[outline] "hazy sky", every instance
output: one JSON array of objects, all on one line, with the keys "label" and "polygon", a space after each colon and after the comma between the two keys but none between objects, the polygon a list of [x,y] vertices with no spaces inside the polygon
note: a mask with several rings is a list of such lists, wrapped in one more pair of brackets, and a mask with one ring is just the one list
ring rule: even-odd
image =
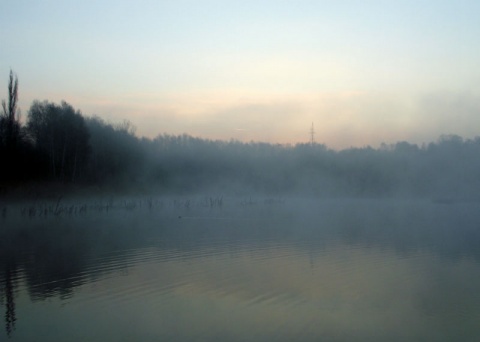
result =
[{"label": "hazy sky", "polygon": [[138,135],[153,137],[161,133],[179,134],[185,133],[206,138],[250,140],[289,143],[308,142],[311,123],[315,125],[316,141],[335,148],[391,143],[402,140],[420,143],[435,140],[442,134],[458,134],[467,138],[480,135],[480,1],[451,0],[399,1],[266,1],[258,0],[226,1],[128,1],[2,0],[0,15],[0,79],[4,84],[0,97],[6,98],[9,68],[18,74],[20,86],[20,105],[24,118],[33,100],[66,101],[89,116],[95,114],[115,123],[127,118],[136,126]]}]

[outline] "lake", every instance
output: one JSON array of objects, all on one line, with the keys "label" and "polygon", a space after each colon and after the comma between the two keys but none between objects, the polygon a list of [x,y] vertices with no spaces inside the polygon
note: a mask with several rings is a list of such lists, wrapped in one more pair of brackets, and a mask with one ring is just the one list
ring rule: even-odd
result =
[{"label": "lake", "polygon": [[213,197],[156,198],[59,199],[49,202],[34,201],[0,206],[0,306],[3,320],[0,341],[474,341],[480,341],[480,203],[419,200],[313,199],[287,198],[226,198]]}]

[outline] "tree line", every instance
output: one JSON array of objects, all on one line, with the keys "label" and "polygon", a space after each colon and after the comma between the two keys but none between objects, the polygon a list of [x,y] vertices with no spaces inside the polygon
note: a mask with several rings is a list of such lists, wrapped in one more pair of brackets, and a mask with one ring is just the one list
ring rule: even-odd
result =
[{"label": "tree line", "polygon": [[134,135],[133,126],[127,122],[119,125],[108,124],[98,117],[87,118],[80,112],[64,101],[58,104],[47,101],[34,101],[28,111],[26,123],[22,125],[18,107],[18,78],[11,70],[8,85],[8,99],[2,101],[3,110],[0,116],[0,187],[3,189],[28,182],[35,182],[39,181],[86,184],[100,182],[119,174],[131,159],[127,161],[128,155],[124,152],[129,149],[132,141],[138,140]]},{"label": "tree line", "polygon": [[335,151],[322,144],[301,143],[293,145],[285,145],[256,142],[223,141],[197,138],[187,135],[174,135],[162,134],[152,139],[136,136],[134,126],[127,121],[119,124],[108,123],[97,116],[87,117],[66,102],[58,104],[47,101],[34,101],[28,111],[25,124],[21,123],[18,107],[18,78],[10,71],[8,87],[8,99],[2,102],[3,111],[0,117],[0,189],[9,189],[23,184],[56,183],[140,192],[184,192],[207,191],[241,193],[257,191],[274,194],[305,194],[317,196],[352,196],[371,197],[394,196],[415,196],[435,198],[480,199],[480,137],[467,139],[454,135],[441,136],[437,141],[419,146],[405,141],[377,148],[367,147]]}]

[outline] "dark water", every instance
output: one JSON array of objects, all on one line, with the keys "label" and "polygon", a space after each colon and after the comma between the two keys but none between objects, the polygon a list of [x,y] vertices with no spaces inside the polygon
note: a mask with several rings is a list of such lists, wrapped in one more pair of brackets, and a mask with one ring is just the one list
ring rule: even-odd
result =
[{"label": "dark water", "polygon": [[479,341],[480,336],[480,203],[433,203],[428,201],[332,200],[223,199],[220,203],[210,199],[162,200],[142,199],[95,204],[28,204],[4,207],[0,221],[0,306],[3,320],[0,341]]}]

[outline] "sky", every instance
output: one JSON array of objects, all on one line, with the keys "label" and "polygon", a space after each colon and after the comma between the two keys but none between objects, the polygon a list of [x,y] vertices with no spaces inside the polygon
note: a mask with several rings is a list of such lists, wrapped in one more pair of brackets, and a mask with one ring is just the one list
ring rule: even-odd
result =
[{"label": "sky", "polygon": [[370,146],[406,141],[419,144],[436,140],[443,134],[456,134],[466,138],[480,136],[480,2],[476,0],[358,1],[213,0],[133,1],[0,0],[0,86],[2,77],[5,84],[0,98],[6,99],[9,72],[12,68],[19,78],[19,103],[24,121],[33,100],[66,101],[87,116],[97,115],[112,123],[128,120],[136,126],[137,135],[153,138],[159,134],[188,134],[203,138],[292,144],[310,141],[310,127],[314,123],[315,141],[336,149]]}]

